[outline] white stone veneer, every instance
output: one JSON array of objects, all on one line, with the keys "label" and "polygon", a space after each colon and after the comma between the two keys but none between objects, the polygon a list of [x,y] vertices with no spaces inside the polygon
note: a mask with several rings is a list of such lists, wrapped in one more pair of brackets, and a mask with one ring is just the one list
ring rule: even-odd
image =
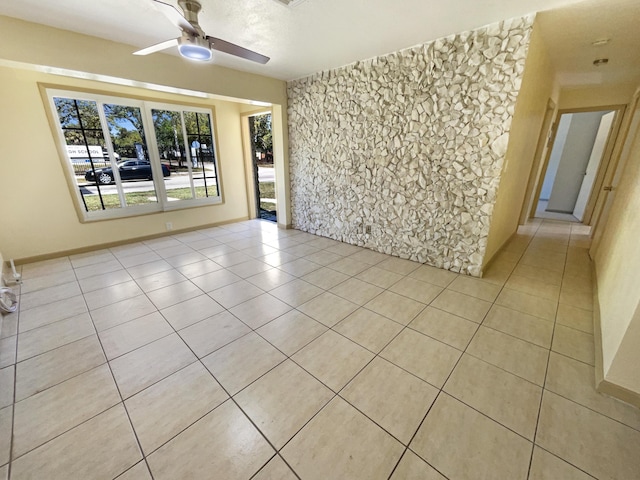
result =
[{"label": "white stone veneer", "polygon": [[[522,77],[532,23],[532,17],[524,17],[441,39],[416,47],[318,74],[288,83],[288,103],[292,213],[292,223],[295,228],[450,270],[479,276],[486,244],[492,212],[508,142],[508,134]],[[366,225],[371,225],[371,234],[366,233]]]}]

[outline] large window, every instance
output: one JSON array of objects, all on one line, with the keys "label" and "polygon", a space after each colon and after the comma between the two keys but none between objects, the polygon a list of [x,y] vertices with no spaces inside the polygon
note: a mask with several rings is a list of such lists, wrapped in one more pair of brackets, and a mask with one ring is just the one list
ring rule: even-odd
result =
[{"label": "large window", "polygon": [[48,89],[48,96],[57,120],[58,132],[64,151],[66,168],[84,220],[112,218],[221,202],[212,113],[207,109],[170,104],[159,104],[130,99]]}]

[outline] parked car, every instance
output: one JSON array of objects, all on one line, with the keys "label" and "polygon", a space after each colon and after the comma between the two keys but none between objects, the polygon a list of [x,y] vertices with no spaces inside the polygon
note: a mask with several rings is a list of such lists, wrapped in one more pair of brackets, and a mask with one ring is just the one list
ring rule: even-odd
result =
[{"label": "parked car", "polygon": [[[151,165],[148,161],[132,160],[128,160],[118,164],[119,175],[122,181],[139,180],[152,180],[152,175]],[[90,182],[94,182],[104,184],[111,184],[114,180],[114,175],[111,167],[95,169],[95,176],[93,170],[86,171],[85,179]],[[170,170],[165,164],[161,164],[164,177],[170,176]]]}]

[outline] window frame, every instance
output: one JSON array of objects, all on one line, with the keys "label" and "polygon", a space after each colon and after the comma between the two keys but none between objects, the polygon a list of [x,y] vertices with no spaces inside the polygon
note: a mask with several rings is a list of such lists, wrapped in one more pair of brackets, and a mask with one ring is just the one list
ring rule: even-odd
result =
[{"label": "window frame", "polygon": [[[60,160],[77,214],[81,223],[85,223],[131,217],[223,204],[223,193],[218,152],[215,109],[213,105],[202,106],[179,102],[149,98],[139,98],[107,92],[76,90],[53,86],[43,86],[42,91],[50,118],[50,125],[59,153]],[[156,136],[151,111],[159,108],[181,112],[182,119],[185,112],[203,113],[209,115],[216,184],[218,195],[201,198],[184,199],[179,201],[168,201],[160,155],[157,145]],[[118,194],[121,204],[120,208],[110,208],[99,210],[87,210],[74,169],[72,160],[66,148],[66,141],[55,103],[54,98],[64,98],[83,101],[96,102],[99,117],[103,132],[104,141]],[[117,165],[114,149],[104,108],[105,103],[140,108],[146,146],[153,175],[153,181],[157,202],[140,205],[127,205]],[[186,152],[190,183],[193,187],[193,177],[191,165],[191,153],[187,143],[186,127],[183,120],[182,144]]]},{"label": "window frame", "polygon": [[[208,109],[200,107],[162,102],[146,101],[147,108],[142,114],[148,116],[148,121],[153,125],[152,110],[172,110],[181,112],[181,122],[183,139],[186,143],[184,144],[185,152],[191,187],[194,188],[193,165],[190,146],[188,145],[188,134],[184,117],[184,112],[204,113],[210,115],[212,144],[218,194],[216,197],[196,198],[171,202],[167,200],[167,195],[164,181],[161,185],[162,198],[166,201],[164,211],[171,211],[185,208],[184,202],[188,202],[191,207],[203,206],[222,202],[222,188],[220,180],[220,172],[218,159],[215,130],[215,118],[212,111]],[[154,133],[148,140],[149,156],[157,155],[159,163],[160,153],[157,144],[157,140],[154,129]]]}]

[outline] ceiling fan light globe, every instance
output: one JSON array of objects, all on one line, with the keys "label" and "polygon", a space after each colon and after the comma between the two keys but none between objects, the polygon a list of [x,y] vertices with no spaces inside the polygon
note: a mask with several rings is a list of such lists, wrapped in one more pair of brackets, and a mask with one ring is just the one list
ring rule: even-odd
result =
[{"label": "ceiling fan light globe", "polygon": [[178,46],[179,52],[181,56],[192,60],[201,61],[208,61],[212,59],[212,53],[211,49],[207,46],[203,46],[194,44],[182,44]]}]

